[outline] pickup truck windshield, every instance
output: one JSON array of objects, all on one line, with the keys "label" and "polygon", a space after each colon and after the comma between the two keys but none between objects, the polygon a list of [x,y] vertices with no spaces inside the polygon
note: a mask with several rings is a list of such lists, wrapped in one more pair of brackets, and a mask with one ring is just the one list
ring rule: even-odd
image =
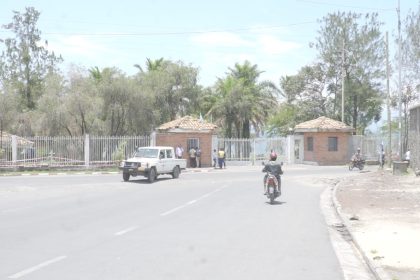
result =
[{"label": "pickup truck windshield", "polygon": [[141,148],[140,150],[139,148],[135,154],[135,157],[146,158],[157,158],[159,150],[158,149],[154,149],[150,148],[150,149]]}]

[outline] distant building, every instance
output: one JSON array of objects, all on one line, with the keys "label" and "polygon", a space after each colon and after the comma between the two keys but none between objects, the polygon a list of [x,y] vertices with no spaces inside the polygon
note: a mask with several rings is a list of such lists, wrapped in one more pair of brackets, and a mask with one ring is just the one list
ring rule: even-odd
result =
[{"label": "distant building", "polygon": [[322,165],[340,165],[345,164],[348,162],[352,152],[351,149],[351,141],[352,135],[355,130],[351,127],[342,122],[325,117],[318,117],[320,118],[301,123],[295,126],[295,134],[303,135],[304,142],[303,163]]},{"label": "distant building", "polygon": [[217,125],[207,122],[201,118],[196,118],[189,116],[183,117],[161,125],[156,130],[156,145],[163,146],[170,146],[175,147],[180,144],[184,151],[183,158],[188,159],[188,151],[192,148],[200,147],[201,151],[201,167],[207,167],[212,166],[212,159],[213,137],[216,137],[216,133]]}]

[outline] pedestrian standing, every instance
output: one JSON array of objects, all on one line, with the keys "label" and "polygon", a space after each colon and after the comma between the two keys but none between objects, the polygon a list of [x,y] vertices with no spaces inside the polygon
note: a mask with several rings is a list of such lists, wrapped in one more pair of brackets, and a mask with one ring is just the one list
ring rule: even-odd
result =
[{"label": "pedestrian standing", "polygon": [[198,147],[196,147],[196,167],[202,168],[201,167],[201,149]]},{"label": "pedestrian standing", "polygon": [[193,147],[189,150],[190,166],[191,168],[195,168],[196,166],[196,151]]},{"label": "pedestrian standing", "polygon": [[184,151],[181,145],[179,143],[178,146],[177,146],[175,151],[176,155],[176,158],[181,159],[182,159],[183,151]]},{"label": "pedestrian standing", "polygon": [[408,163],[409,166],[410,164],[410,150],[408,149],[405,154],[405,161],[409,162]]},{"label": "pedestrian standing", "polygon": [[217,162],[217,153],[216,149],[214,149],[212,155],[213,163],[213,167],[216,168]]},{"label": "pedestrian standing", "polygon": [[224,164],[225,155],[224,148],[220,148],[218,152],[218,164],[220,169],[222,169]]}]

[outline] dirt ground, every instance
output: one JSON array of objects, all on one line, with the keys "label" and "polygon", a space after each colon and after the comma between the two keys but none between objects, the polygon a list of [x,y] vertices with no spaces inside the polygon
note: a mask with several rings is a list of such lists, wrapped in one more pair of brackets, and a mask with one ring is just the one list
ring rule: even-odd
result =
[{"label": "dirt ground", "polygon": [[351,228],[353,235],[367,257],[383,268],[392,280],[420,280],[420,177],[415,177],[412,173],[401,176],[394,176],[390,170],[380,171],[361,173],[345,179],[337,186],[336,197],[341,206],[341,211]]}]

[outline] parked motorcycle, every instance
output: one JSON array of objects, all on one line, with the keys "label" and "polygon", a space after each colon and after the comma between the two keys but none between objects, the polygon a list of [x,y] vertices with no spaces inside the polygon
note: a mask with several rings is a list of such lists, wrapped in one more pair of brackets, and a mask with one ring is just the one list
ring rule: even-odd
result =
[{"label": "parked motorcycle", "polygon": [[366,160],[361,159],[359,160],[351,160],[349,163],[349,169],[350,171],[354,169],[352,168],[359,168],[357,169],[362,170],[364,169],[365,161]]}]

